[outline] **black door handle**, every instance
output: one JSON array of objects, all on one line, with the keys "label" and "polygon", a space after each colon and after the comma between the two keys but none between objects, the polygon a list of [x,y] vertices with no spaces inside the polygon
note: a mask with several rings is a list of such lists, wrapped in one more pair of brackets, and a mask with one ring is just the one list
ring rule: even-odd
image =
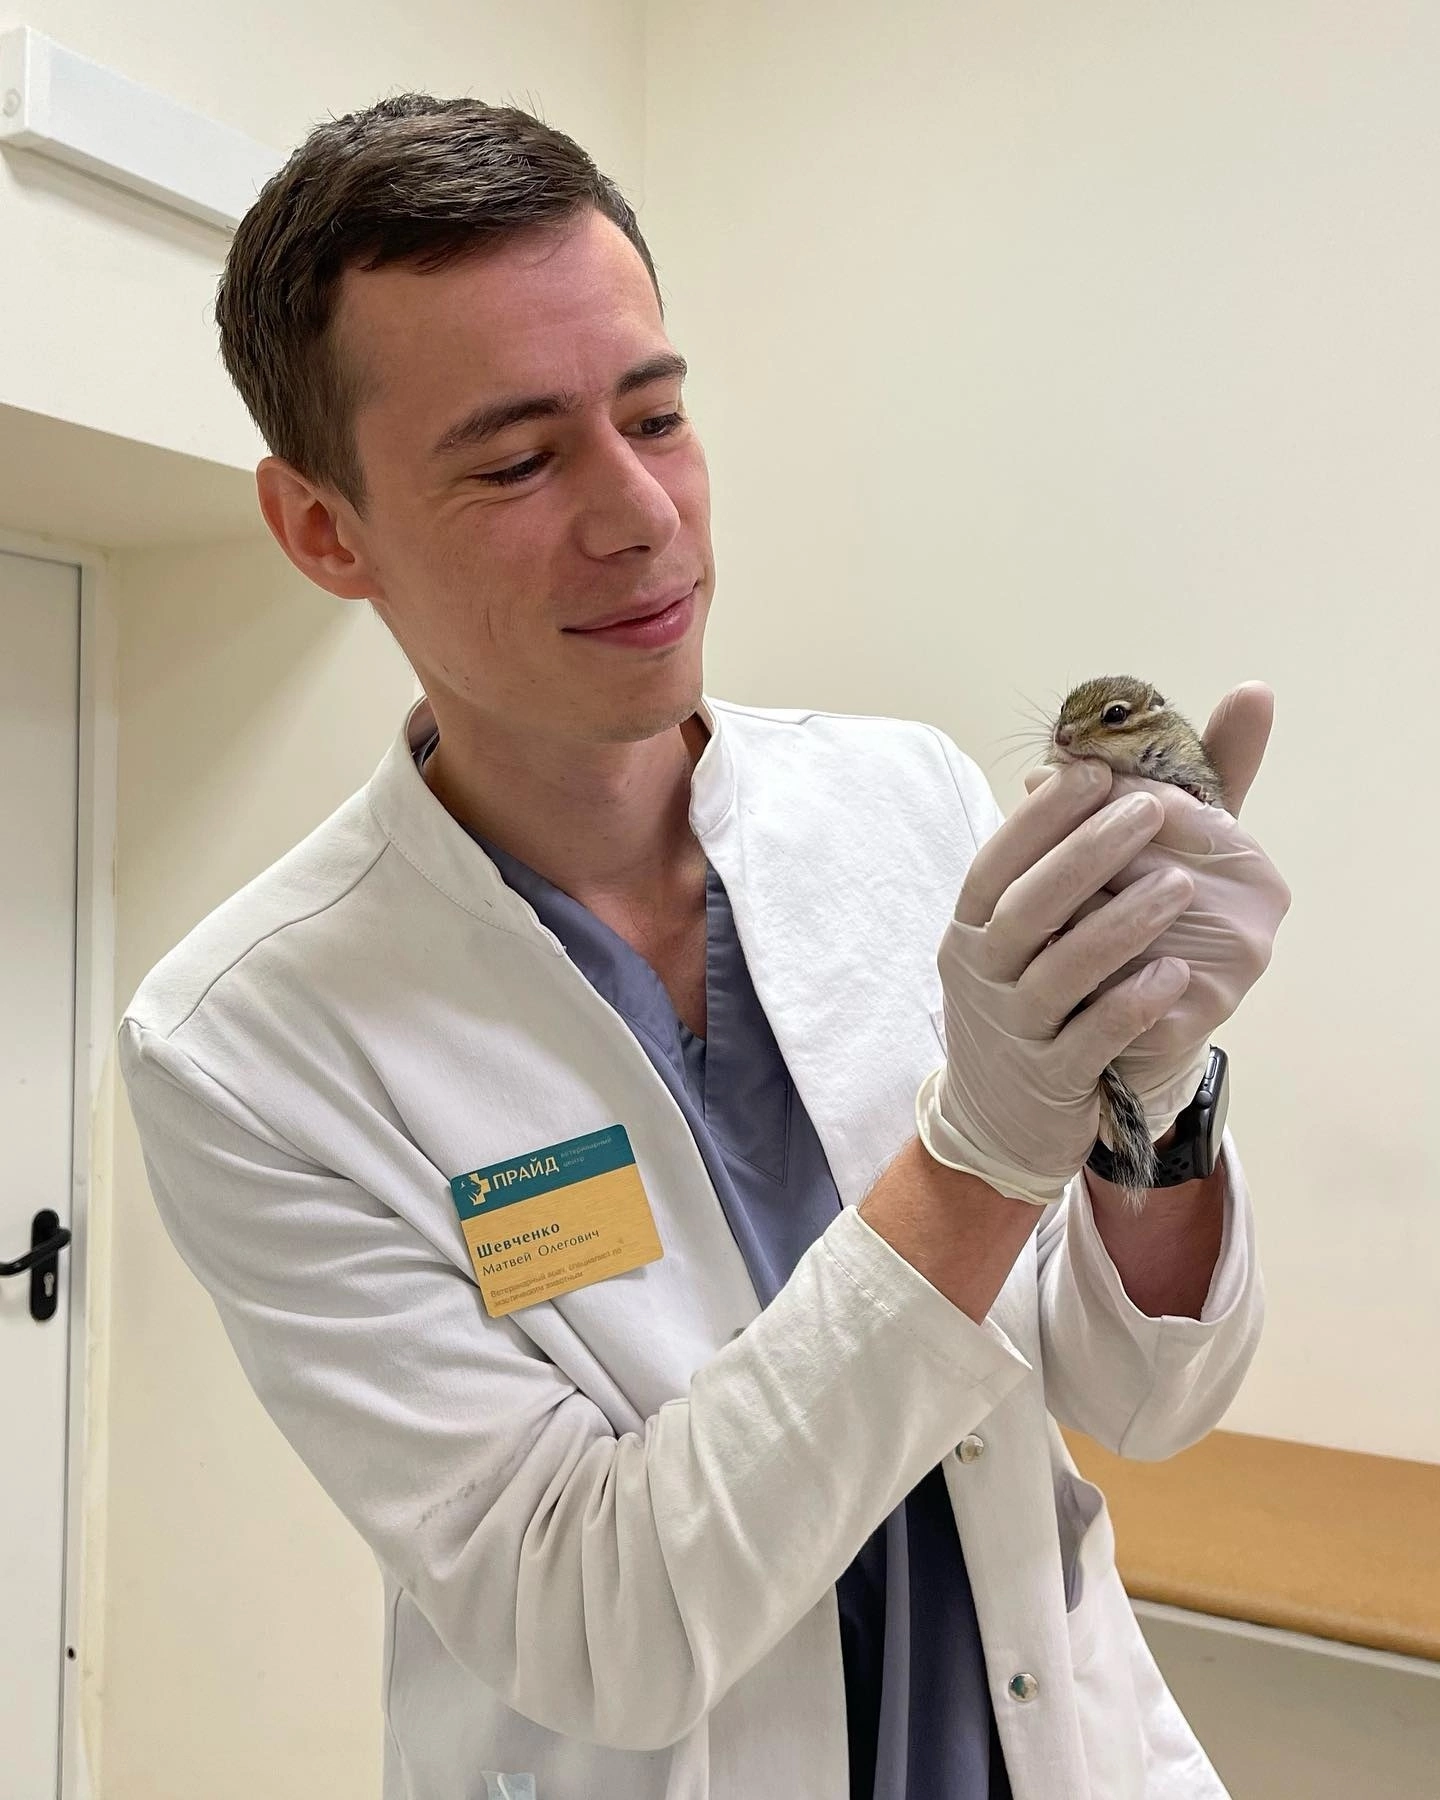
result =
[{"label": "black door handle", "polygon": [[53,1316],[57,1306],[57,1267],[59,1252],[71,1242],[72,1231],[59,1225],[58,1214],[49,1209],[41,1209],[33,1217],[30,1250],[15,1261],[0,1263],[0,1278],[30,1271],[30,1310],[32,1318],[41,1322]]},{"label": "black door handle", "polygon": [[[54,1229],[23,1256],[11,1262],[0,1262],[0,1277],[12,1276],[30,1270],[37,1264],[46,1260],[53,1260],[70,1241],[72,1233],[66,1228]],[[37,1213],[37,1222],[48,1215]],[[50,1213],[47,1218],[56,1221],[56,1215]]]}]

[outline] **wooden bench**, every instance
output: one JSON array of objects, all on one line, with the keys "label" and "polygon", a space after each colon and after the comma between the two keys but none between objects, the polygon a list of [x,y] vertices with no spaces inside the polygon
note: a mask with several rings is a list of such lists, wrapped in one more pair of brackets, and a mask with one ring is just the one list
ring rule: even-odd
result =
[{"label": "wooden bench", "polygon": [[1219,1430],[1165,1462],[1143,1462],[1116,1457],[1080,1433],[1062,1432],[1081,1474],[1104,1490],[1113,1518],[1119,1571],[1130,1597],[1440,1662],[1440,1465],[1347,1451]]}]

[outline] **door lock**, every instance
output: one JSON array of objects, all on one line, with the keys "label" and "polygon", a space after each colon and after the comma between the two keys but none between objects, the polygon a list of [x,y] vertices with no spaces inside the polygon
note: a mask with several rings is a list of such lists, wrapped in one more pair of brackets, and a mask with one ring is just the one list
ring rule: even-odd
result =
[{"label": "door lock", "polygon": [[33,1319],[43,1322],[54,1316],[58,1303],[58,1255],[71,1241],[72,1231],[59,1225],[59,1215],[51,1209],[41,1209],[33,1217],[30,1250],[12,1262],[0,1262],[0,1278],[30,1272],[30,1312]]}]

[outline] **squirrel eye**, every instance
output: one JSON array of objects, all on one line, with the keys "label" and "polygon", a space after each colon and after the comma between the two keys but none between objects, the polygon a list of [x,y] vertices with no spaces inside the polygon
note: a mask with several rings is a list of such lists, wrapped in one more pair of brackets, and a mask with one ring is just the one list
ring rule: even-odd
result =
[{"label": "squirrel eye", "polygon": [[1128,716],[1128,708],[1122,703],[1116,703],[1104,708],[1101,717],[1101,723],[1107,725],[1116,725],[1123,724]]}]

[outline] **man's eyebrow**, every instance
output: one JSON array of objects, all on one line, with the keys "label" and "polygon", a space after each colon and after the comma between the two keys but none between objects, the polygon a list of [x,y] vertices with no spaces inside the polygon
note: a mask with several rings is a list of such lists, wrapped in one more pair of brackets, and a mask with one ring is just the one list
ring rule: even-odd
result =
[{"label": "man's eyebrow", "polygon": [[[525,396],[484,404],[447,430],[434,446],[432,456],[441,456],[461,448],[472,449],[513,425],[539,418],[559,417],[577,409],[579,401],[573,393],[559,392],[549,394]],[[616,383],[612,395],[618,399],[637,389],[668,378],[684,380],[689,370],[685,359],[676,352],[657,353],[624,373]]]}]

